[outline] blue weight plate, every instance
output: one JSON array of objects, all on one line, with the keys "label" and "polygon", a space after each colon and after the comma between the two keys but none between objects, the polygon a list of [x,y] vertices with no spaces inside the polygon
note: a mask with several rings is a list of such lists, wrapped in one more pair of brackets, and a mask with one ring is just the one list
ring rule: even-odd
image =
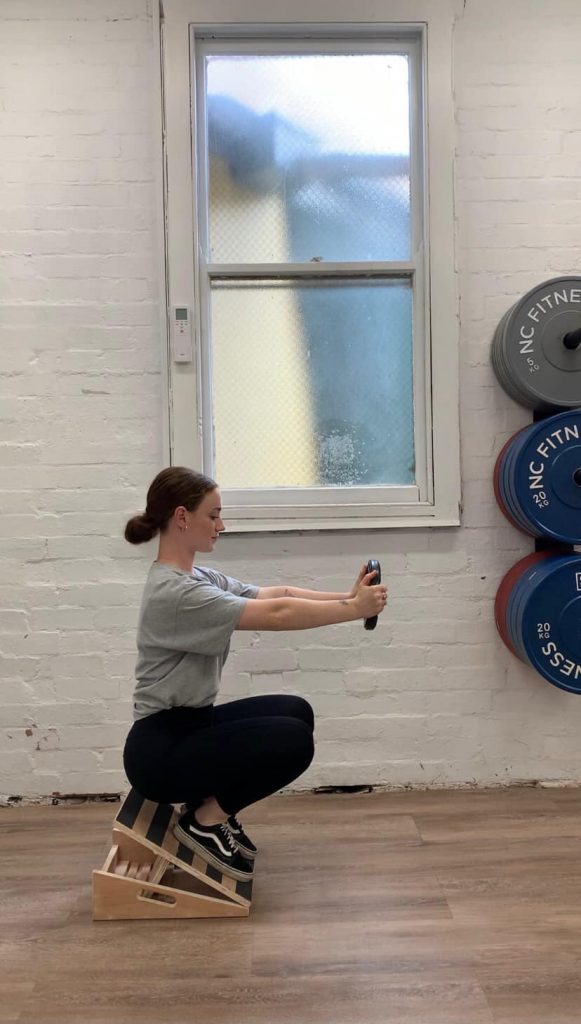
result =
[{"label": "blue weight plate", "polygon": [[522,644],[518,623],[519,611],[524,595],[525,599],[531,581],[535,576],[535,567],[534,565],[525,569],[513,586],[507,606],[506,616],[507,628],[514,650],[518,657],[526,663],[528,659],[524,648]]},{"label": "blue weight plate", "polygon": [[[541,577],[541,572],[550,564],[552,565],[556,556],[547,551],[545,559],[538,559],[536,564],[524,565],[523,571],[515,582],[512,589],[509,602],[507,606],[507,627],[516,653],[525,663],[529,660],[522,640],[521,625],[522,610],[532,591]],[[537,564],[542,561],[542,565]]]},{"label": "blue weight plate", "polygon": [[518,615],[517,632],[528,662],[546,679],[554,685],[569,692],[581,693],[581,555],[557,555],[534,567],[533,571],[524,575],[529,577]]},{"label": "blue weight plate", "polygon": [[532,590],[544,579],[546,574],[551,572],[555,564],[555,559],[564,556],[569,557],[569,552],[565,552],[565,548],[557,548],[553,551],[538,552],[534,564],[531,557],[522,560],[523,570],[519,577],[514,581],[506,611],[506,623],[510,638],[516,654],[525,662],[529,661],[522,635],[522,620],[523,610],[530,596]]},{"label": "blue weight plate", "polygon": [[514,516],[511,505],[508,487],[507,464],[513,444],[521,433],[519,432],[510,438],[501,451],[498,457],[494,475],[497,481],[500,502],[502,510],[506,512],[515,525]]},{"label": "blue weight plate", "polygon": [[502,482],[501,489],[510,513],[518,526],[528,534],[534,536],[535,532],[531,529],[531,525],[523,513],[514,484],[514,470],[515,462],[522,447],[526,442],[531,427],[525,427],[515,437],[509,448],[503,461]]},{"label": "blue weight plate", "polygon": [[514,475],[519,456],[530,435],[530,431],[534,429],[534,425],[525,428],[519,433],[507,454],[505,469],[505,483],[507,496],[513,516],[524,531],[533,536],[539,536],[524,513],[515,484]]},{"label": "blue weight plate", "polygon": [[513,439],[511,437],[505,444],[497,457],[493,473],[493,487],[498,506],[510,523],[517,529],[522,530],[521,524],[516,521],[508,505],[508,500],[506,492],[506,484],[504,480],[504,466],[505,456]]},{"label": "blue weight plate", "polygon": [[527,572],[526,567],[514,583],[507,601],[506,610],[506,628],[515,654],[522,660],[527,660],[523,656],[523,652],[519,649],[518,640],[514,625],[514,609],[522,576]]},{"label": "blue weight plate", "polygon": [[511,652],[516,655],[513,642],[507,627],[507,607],[514,587],[523,572],[534,564],[551,556],[551,551],[538,551],[530,554],[521,559],[509,569],[499,584],[495,600],[495,622],[499,633],[502,639]]},{"label": "blue weight plate", "polygon": [[532,568],[539,570],[523,575],[519,581],[519,586],[515,589],[514,602],[511,609],[512,615],[512,627],[516,636],[518,646],[525,661],[529,661],[523,636],[523,617],[529,601],[533,595],[537,592],[537,588],[542,587],[553,571],[561,566],[564,560],[579,557],[561,549],[560,548],[540,565]]},{"label": "blue weight plate", "polygon": [[506,507],[500,484],[503,458],[511,440],[510,438],[505,443],[498,455],[495,464],[493,472],[493,488],[495,497],[498,505],[501,511],[510,522],[515,525]]},{"label": "blue weight plate", "polygon": [[[538,521],[540,513],[549,507],[550,497],[546,492],[541,481],[531,473],[531,468],[540,468],[540,463],[533,462],[530,457],[530,451],[540,445],[546,451],[546,437],[538,438],[542,430],[542,424],[533,424],[522,432],[509,454],[507,473],[510,496],[513,513],[530,534],[536,537],[547,535],[559,542],[566,541],[564,531],[558,529],[552,532],[550,523],[546,526]],[[552,519],[557,512],[557,502],[553,501]],[[522,488],[522,475],[526,471],[526,487]],[[558,433],[558,423],[551,428]],[[560,415],[543,422],[550,423]],[[568,427],[567,438],[572,431]]]},{"label": "blue weight plate", "polygon": [[506,491],[511,512],[534,536],[546,536],[557,541],[574,544],[581,543],[581,409],[563,412],[537,423],[517,437],[507,453],[505,476]]},{"label": "blue weight plate", "polygon": [[[503,459],[499,483],[499,487],[508,511],[510,515],[518,526],[530,535],[537,537],[542,536],[544,532],[534,520],[527,516],[525,507],[520,499],[522,493],[518,488],[515,481],[516,470],[522,463],[523,454],[532,437],[536,436],[540,424],[534,424],[523,429],[512,439]],[[555,540],[565,540],[563,536],[555,534]],[[573,487],[581,493],[581,489],[576,483]],[[536,504],[533,496],[528,504]],[[546,498],[541,498],[542,502],[546,502]]]},{"label": "blue weight plate", "polygon": [[510,442],[507,443],[497,458],[493,475],[493,483],[495,496],[500,509],[513,526],[518,528],[519,524],[516,522],[508,504],[508,500],[506,490],[506,484],[504,470],[506,455]]}]

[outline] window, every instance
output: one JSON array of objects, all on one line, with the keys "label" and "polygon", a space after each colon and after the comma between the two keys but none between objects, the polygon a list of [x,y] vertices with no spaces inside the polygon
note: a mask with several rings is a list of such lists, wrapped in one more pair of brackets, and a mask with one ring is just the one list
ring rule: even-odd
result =
[{"label": "window", "polygon": [[[360,26],[332,23],[270,25],[251,23],[252,3],[244,4],[249,23],[231,21],[231,3],[209,27],[199,3],[166,0],[163,48],[166,167],[167,274],[171,307],[191,307],[194,340],[191,355],[170,339],[171,461],[195,466],[220,481],[230,529],[249,530],[455,524],[458,520],[458,444],[456,420],[457,384],[453,271],[451,182],[439,176],[439,202],[450,217],[439,253],[451,261],[437,272],[429,201],[434,181],[429,143],[426,62],[430,28],[425,23]],[[451,301],[448,314],[435,324],[434,286],[439,276]],[[314,0],[315,14],[325,3]]]}]

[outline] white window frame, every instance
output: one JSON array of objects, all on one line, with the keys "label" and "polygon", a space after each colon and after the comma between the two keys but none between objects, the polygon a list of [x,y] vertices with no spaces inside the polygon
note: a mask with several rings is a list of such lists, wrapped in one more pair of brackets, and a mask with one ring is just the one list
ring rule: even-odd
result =
[{"label": "white window frame", "polygon": [[[414,329],[414,345],[422,345],[424,377],[414,376],[414,418],[418,487],[300,488],[300,501],[291,489],[234,491],[221,488],[230,532],[245,532],[459,525],[460,486],[458,408],[458,323],[454,255],[453,161],[453,104],[451,82],[451,53],[454,0],[384,0],[381,23],[376,20],[373,0],[359,0],[358,23],[353,25],[351,3],[334,0],[294,0],[273,6],[262,0],[163,0],[161,31],[164,140],[164,196],[168,333],[166,373],[169,387],[168,461],[211,472],[203,436],[204,393],[209,387],[209,361],[200,339],[207,330],[207,274],[240,273],[239,266],[201,266],[200,223],[195,201],[204,169],[199,166],[197,142],[192,133],[192,111],[195,107],[195,39],[213,37],[221,49],[225,38],[270,40],[279,30],[283,39],[327,40],[330,36],[363,42],[384,37],[401,39],[402,51],[410,38],[419,38],[422,49],[425,167],[412,163],[412,178],[424,175],[423,237],[431,241],[424,251],[417,248],[418,224],[412,225],[413,260],[404,264],[376,264],[371,271],[416,275],[413,313],[416,326],[422,323],[425,335]],[[169,310],[184,305],[193,312],[194,346],[192,362],[178,363],[173,358]],[[351,264],[308,264],[309,274],[350,275]],[[254,265],[252,274],[277,276],[275,265]],[[293,272],[304,274],[306,265],[298,264]],[[429,297],[424,310],[423,294]]]}]

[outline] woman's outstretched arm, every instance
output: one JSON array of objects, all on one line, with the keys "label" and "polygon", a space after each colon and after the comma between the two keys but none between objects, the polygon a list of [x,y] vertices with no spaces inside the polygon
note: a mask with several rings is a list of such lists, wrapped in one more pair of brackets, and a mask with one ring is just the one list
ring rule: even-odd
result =
[{"label": "woman's outstretched arm", "polygon": [[339,593],[316,591],[290,586],[275,586],[271,587],[260,588],[256,600],[268,600],[286,598],[296,598],[319,601],[340,600],[348,599],[351,595],[347,592],[343,592]]},{"label": "woman's outstretched arm", "polygon": [[362,581],[367,574],[367,567],[364,563],[360,569],[354,585],[349,592],[329,592],[317,591],[290,586],[261,587],[257,595],[257,600],[269,600],[287,597],[319,601],[333,601],[354,598]]},{"label": "woman's outstretched arm", "polygon": [[387,588],[383,584],[373,585],[373,574],[366,574],[358,587],[354,597],[342,597],[338,599],[318,600],[284,596],[259,600],[250,600],[246,602],[236,629],[241,630],[291,630],[306,629],[372,617],[383,612],[387,598]]}]

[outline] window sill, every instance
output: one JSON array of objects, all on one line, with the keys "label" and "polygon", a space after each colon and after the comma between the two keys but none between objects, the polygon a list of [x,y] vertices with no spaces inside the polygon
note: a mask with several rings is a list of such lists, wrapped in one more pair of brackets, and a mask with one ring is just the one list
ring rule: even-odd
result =
[{"label": "window sill", "polygon": [[335,518],[312,520],[307,519],[251,520],[239,520],[227,518],[227,535],[255,533],[278,533],[287,532],[299,533],[315,531],[325,531],[394,529],[458,527],[461,525],[459,514],[455,516],[445,516],[426,512],[422,514],[373,518]]}]

